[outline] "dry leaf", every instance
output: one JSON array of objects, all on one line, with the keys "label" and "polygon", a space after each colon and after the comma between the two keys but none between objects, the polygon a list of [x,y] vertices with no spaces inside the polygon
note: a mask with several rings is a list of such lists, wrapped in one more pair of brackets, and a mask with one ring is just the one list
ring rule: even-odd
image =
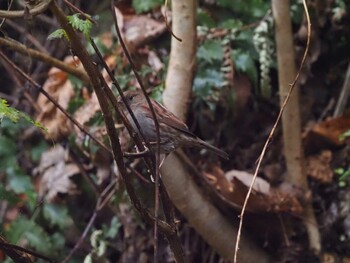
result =
[{"label": "dry leaf", "polygon": [[78,192],[76,185],[72,182],[70,178],[74,175],[79,173],[79,169],[77,165],[72,163],[68,163],[67,157],[67,151],[60,145],[56,145],[56,146],[47,151],[43,153],[38,167],[33,170],[34,175],[39,175],[38,191],[40,197],[45,197],[46,201],[52,202],[56,198],[58,193],[62,193],[72,195],[77,194]]},{"label": "dry leaf", "polygon": [[[247,211],[256,213],[263,212],[286,212],[296,214],[302,213],[303,209],[299,201],[300,193],[292,187],[273,188],[268,182],[261,178],[257,177],[253,186],[250,198],[247,207]],[[244,171],[232,170],[226,173],[225,173],[218,167],[213,167],[210,173],[205,173],[206,177],[219,195],[232,206],[236,208],[240,208],[242,207],[252,181],[253,175]]]},{"label": "dry leaf", "polygon": [[346,116],[340,116],[342,117],[331,118],[319,123],[315,124],[313,128],[304,135],[306,147],[309,148],[313,148],[322,149],[327,148],[330,146],[339,146],[344,143],[340,140],[340,136],[345,132],[350,129],[350,118]]},{"label": "dry leaf", "polygon": [[[48,130],[48,133],[44,135],[48,138],[46,139],[59,140],[68,135],[72,130],[72,123],[68,119],[52,102],[47,99],[44,95],[40,94],[37,99],[37,103],[41,111],[36,120],[43,124]],[[49,70],[48,78],[43,85],[43,89],[59,104],[65,109],[67,109],[69,102],[74,95],[74,93],[71,82],[68,79],[67,75],[68,74],[57,68],[54,67]],[[67,57],[64,61],[66,63],[77,67],[76,63],[80,63],[75,60],[71,57]]]},{"label": "dry leaf", "polygon": [[155,72],[159,72],[160,70],[164,68],[164,63],[162,63],[162,62],[158,56],[154,51],[150,50],[148,53],[148,64],[153,68]]},{"label": "dry leaf", "polygon": [[129,48],[131,52],[136,49],[157,38],[167,30],[166,26],[164,22],[159,22],[145,15],[132,15],[128,14],[122,15],[119,9],[115,7],[115,11],[118,19],[119,28],[121,29],[121,32],[124,36]]},{"label": "dry leaf", "polygon": [[312,156],[309,156],[306,161],[307,161],[307,175],[323,183],[331,183],[334,175],[333,170],[330,165],[332,160],[332,152],[328,150],[323,150],[320,154]]},{"label": "dry leaf", "polygon": [[[235,177],[236,178],[246,186],[249,188],[251,184],[253,177],[253,175],[244,171],[232,170],[226,173],[225,172],[225,176],[229,181],[233,181]],[[270,184],[266,181],[261,178],[257,177],[254,183],[253,188],[254,191],[267,195],[270,191]]]}]

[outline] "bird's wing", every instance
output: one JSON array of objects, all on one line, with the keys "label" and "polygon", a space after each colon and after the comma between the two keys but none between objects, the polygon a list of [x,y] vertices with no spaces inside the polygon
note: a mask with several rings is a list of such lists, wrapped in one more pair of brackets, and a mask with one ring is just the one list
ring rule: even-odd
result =
[{"label": "bird's wing", "polygon": [[197,136],[195,135],[189,130],[187,125],[181,120],[173,114],[162,105],[155,101],[152,101],[152,106],[156,109],[154,110],[162,113],[158,115],[158,120],[160,124],[163,123],[179,131],[183,132],[192,137],[196,138]]}]

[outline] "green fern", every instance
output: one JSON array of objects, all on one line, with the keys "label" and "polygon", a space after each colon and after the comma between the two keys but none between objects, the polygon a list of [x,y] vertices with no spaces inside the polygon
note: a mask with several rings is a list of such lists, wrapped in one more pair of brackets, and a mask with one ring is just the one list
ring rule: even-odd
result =
[{"label": "green fern", "polygon": [[69,41],[68,35],[67,35],[65,30],[63,29],[57,29],[48,36],[48,40],[57,39],[61,39],[59,38],[65,37],[66,40]]},{"label": "green fern", "polygon": [[46,128],[40,123],[35,121],[29,116],[23,112],[19,111],[16,109],[9,106],[7,101],[4,99],[0,98],[0,124],[3,119],[3,118],[7,118],[11,120],[12,122],[17,123],[21,118],[32,124],[38,128],[39,128],[44,131],[47,132],[47,128]]},{"label": "green fern", "polygon": [[0,123],[4,117],[5,117],[9,119],[13,122],[16,123],[19,119],[20,118],[19,111],[15,109],[10,107],[5,99],[0,98]]},{"label": "green fern", "polygon": [[91,21],[87,20],[88,19],[84,20],[79,18],[79,14],[75,14],[71,16],[67,16],[68,21],[72,26],[75,29],[83,33],[88,40],[90,37],[90,33],[92,26],[92,25]]},{"label": "green fern", "polygon": [[[87,39],[90,39],[90,34],[92,26],[92,22],[89,20],[84,20],[80,18],[79,19],[79,14],[75,14],[71,16],[67,16],[67,19],[69,23],[74,29],[83,33]],[[60,38],[64,37],[69,41],[68,35],[64,29],[57,29],[48,36],[48,40]]]}]

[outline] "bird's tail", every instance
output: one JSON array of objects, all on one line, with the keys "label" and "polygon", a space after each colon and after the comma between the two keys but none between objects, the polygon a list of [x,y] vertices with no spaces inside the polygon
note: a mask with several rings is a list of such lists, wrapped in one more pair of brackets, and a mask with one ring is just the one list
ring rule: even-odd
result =
[{"label": "bird's tail", "polygon": [[221,157],[227,160],[229,159],[229,155],[224,151],[219,149],[212,145],[198,138],[198,143],[199,141],[200,145],[216,154]]}]

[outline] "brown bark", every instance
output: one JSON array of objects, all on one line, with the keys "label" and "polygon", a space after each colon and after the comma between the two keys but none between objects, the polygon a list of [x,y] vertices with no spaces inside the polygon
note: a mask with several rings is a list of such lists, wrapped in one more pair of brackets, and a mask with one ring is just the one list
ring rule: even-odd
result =
[{"label": "brown bark", "polygon": [[171,45],[171,50],[167,77],[166,80],[166,88],[163,97],[164,103],[170,111],[182,119],[184,119],[187,112],[188,104],[188,99],[192,89],[196,49],[196,1],[193,0],[189,1],[182,1],[172,1],[173,20],[172,27],[173,33],[183,40],[180,42],[172,36]]},{"label": "brown bark", "polygon": [[[223,257],[232,261],[234,254],[234,247],[236,240],[237,230],[220,212],[210,201],[197,185],[196,185],[176,154],[172,154],[168,156],[161,169],[162,179],[169,195],[173,203],[202,237]],[[271,261],[267,254],[253,243],[243,234],[240,243],[240,248],[238,256],[238,262],[252,263],[257,262],[262,263]]]},{"label": "brown bark", "polygon": [[[162,179],[172,201],[179,210],[188,220],[200,235],[223,257],[233,261],[234,251],[234,246],[237,234],[237,230],[206,197],[205,195],[192,179],[183,164],[175,154],[171,154],[164,162],[161,169]],[[174,34],[178,37],[182,39],[182,43],[172,37],[171,52],[166,83],[166,89],[163,96],[164,103],[168,109],[184,120],[187,112],[188,100],[192,87],[194,68],[196,49],[196,25],[195,21],[196,7],[196,0],[180,0],[172,2],[173,20],[172,29]],[[240,247],[239,262],[271,262],[269,258],[261,249],[257,247],[243,235]]]}]

